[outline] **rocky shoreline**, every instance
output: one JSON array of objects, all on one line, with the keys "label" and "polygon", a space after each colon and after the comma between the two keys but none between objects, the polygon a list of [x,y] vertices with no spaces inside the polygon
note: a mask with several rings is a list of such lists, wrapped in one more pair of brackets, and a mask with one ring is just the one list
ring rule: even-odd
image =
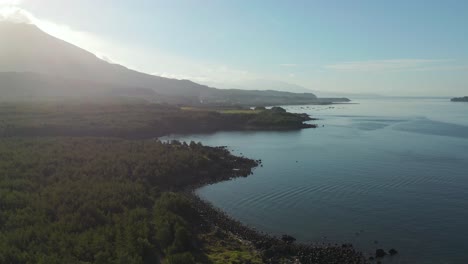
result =
[{"label": "rocky shoreline", "polygon": [[[199,230],[206,233],[215,231],[227,234],[232,238],[250,247],[253,251],[257,252],[261,255],[263,263],[269,263],[273,264],[280,263],[295,263],[299,264],[320,263],[340,264],[347,263],[351,264],[378,263],[387,255],[394,255],[399,253],[395,249],[391,249],[388,253],[382,249],[377,249],[376,252],[369,257],[369,252],[364,253],[354,248],[352,244],[348,243],[343,244],[331,243],[311,244],[295,242],[295,238],[286,234],[278,237],[256,230],[232,218],[222,211],[215,207],[209,202],[202,199],[195,193],[196,189],[207,185],[242,177],[247,177],[253,174],[253,169],[258,166],[263,166],[261,159],[255,160],[242,156],[236,156],[234,170],[219,174],[215,177],[211,177],[185,187],[181,189],[173,190],[182,194],[191,201],[194,208],[200,217],[201,221],[197,223]],[[229,152],[227,146],[214,147]]]},{"label": "rocky shoreline", "polygon": [[340,264],[344,263],[355,264],[369,263],[363,253],[358,251],[350,244],[328,244],[316,245],[296,243],[294,238],[285,234],[280,238],[276,237],[260,232],[241,223],[233,219],[196,195],[193,189],[184,191],[185,196],[190,199],[203,221],[200,227],[205,230],[220,229],[230,234],[236,238],[250,244],[256,250],[260,252],[264,263],[301,263],[305,264],[314,263],[333,263]]}]

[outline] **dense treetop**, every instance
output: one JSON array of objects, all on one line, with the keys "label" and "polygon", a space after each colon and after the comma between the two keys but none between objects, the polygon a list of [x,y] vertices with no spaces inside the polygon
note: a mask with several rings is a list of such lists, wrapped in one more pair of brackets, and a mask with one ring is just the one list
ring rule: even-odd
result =
[{"label": "dense treetop", "polygon": [[179,194],[166,192],[201,182],[209,182],[248,173],[256,161],[231,156],[226,149],[206,147],[195,143],[188,144],[177,142],[166,143],[154,140],[138,141],[98,138],[57,138],[35,139],[10,138],[0,140],[0,263],[156,263],[160,258],[169,263],[187,263],[206,258],[197,245],[196,224],[199,219],[188,200]]},{"label": "dense treetop", "polygon": [[174,133],[192,133],[209,132],[223,130],[243,130],[297,129],[314,126],[303,123],[310,119],[307,115],[288,113],[284,111],[268,110],[263,111],[245,110],[226,111],[213,108],[183,108],[174,106],[141,102],[115,101],[77,101],[44,102],[32,102],[0,103],[0,136],[105,136],[135,138],[149,138]]}]

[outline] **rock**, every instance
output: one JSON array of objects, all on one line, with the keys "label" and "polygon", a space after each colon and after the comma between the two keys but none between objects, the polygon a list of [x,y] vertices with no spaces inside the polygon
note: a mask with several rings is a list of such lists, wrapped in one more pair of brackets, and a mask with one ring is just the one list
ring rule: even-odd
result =
[{"label": "rock", "polygon": [[382,249],[377,249],[376,252],[375,256],[377,257],[375,258],[382,258],[386,255],[388,254]]},{"label": "rock", "polygon": [[389,250],[389,254],[392,256],[398,254],[398,251],[392,248],[392,249]]},{"label": "rock", "polygon": [[297,240],[293,237],[289,235],[282,235],[282,239],[281,237],[282,241],[283,241],[288,244],[290,244],[294,242],[295,241]]}]

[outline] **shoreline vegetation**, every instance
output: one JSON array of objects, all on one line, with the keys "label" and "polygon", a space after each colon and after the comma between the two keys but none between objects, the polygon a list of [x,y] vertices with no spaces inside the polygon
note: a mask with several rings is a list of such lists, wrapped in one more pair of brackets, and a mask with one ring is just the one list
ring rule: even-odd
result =
[{"label": "shoreline vegetation", "polygon": [[203,200],[195,194],[192,189],[183,194],[191,200],[195,208],[205,221],[203,222],[210,231],[221,237],[230,237],[235,240],[238,240],[241,244],[245,244],[253,250],[258,252],[263,263],[345,263],[368,263],[362,252],[358,251],[350,244],[316,244],[296,243],[294,237],[285,234],[280,237],[273,236],[256,230],[241,223],[233,219],[220,210],[214,207],[208,202]]},{"label": "shoreline vegetation", "polygon": [[248,109],[243,108],[191,109],[166,105],[117,103],[52,103],[6,103],[0,104],[1,125],[0,134],[0,263],[159,263],[163,264],[218,263],[367,263],[367,259],[349,244],[311,245],[296,243],[293,237],[286,235],[279,238],[258,232],[229,217],[195,195],[194,190],[198,187],[252,174],[252,169],[260,165],[261,161],[232,155],[225,147],[208,147],[199,143],[174,141],[162,142],[154,138],[170,133],[192,133],[234,129],[277,130],[316,127],[305,122],[313,119],[304,114],[292,114],[279,107]]},{"label": "shoreline vegetation", "polygon": [[463,96],[465,97],[460,97],[452,98],[451,101],[454,102],[468,102],[468,96]]},{"label": "shoreline vegetation", "polygon": [[159,137],[170,134],[182,134],[209,133],[219,131],[250,130],[293,130],[318,127],[314,124],[305,123],[314,119],[305,114],[290,113],[279,107],[268,109],[262,107],[255,109],[240,107],[229,107],[203,108],[178,106],[140,102],[130,102],[125,100],[120,102],[110,101],[96,101],[92,102],[78,101],[56,102],[32,102],[0,103],[0,137],[15,136],[92,136],[115,137],[139,139]]},{"label": "shoreline vegetation", "polygon": [[225,147],[208,147],[195,142],[187,143],[177,141],[163,142],[156,140],[127,140],[114,138],[74,137],[32,138],[13,137],[0,139],[0,172],[0,195],[2,201],[0,223],[0,263],[168,263],[299,263],[361,263],[365,263],[365,258],[350,245],[329,245],[317,246],[294,243],[295,239],[287,235],[277,238],[257,232],[228,217],[194,195],[192,191],[198,186],[227,180],[237,177],[247,177],[262,162],[232,155]]},{"label": "shoreline vegetation", "polygon": [[127,140],[114,138],[78,137],[52,137],[32,138],[13,137],[0,139],[0,211],[0,263],[155,263],[221,263],[210,261],[210,255],[204,252],[206,244],[201,240],[212,237],[199,227],[203,220],[197,213],[189,200],[179,192],[186,187],[204,183],[216,182],[232,177],[247,176],[258,162],[245,158],[234,156],[223,147],[207,147],[195,142],[188,144],[176,141],[162,142],[155,140]]}]

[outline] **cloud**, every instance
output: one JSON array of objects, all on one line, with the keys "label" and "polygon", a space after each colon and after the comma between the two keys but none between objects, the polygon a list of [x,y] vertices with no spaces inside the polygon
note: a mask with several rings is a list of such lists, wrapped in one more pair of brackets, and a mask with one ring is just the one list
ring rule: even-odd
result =
[{"label": "cloud", "polygon": [[103,58],[108,56],[103,55],[104,53],[100,52],[99,46],[102,46],[104,41],[100,38],[91,33],[70,28],[69,26],[52,22],[47,20],[41,19],[24,9],[12,5],[8,6],[0,6],[0,21],[7,21],[17,23],[22,23],[33,24],[45,32],[53,36],[61,39],[97,54],[102,54]]},{"label": "cloud", "polygon": [[285,63],[283,64],[279,64],[279,66],[286,67],[294,67],[299,66],[299,64],[289,63]]},{"label": "cloud", "polygon": [[441,60],[419,59],[393,59],[391,60],[382,60],[360,61],[345,62],[327,65],[326,64],[325,68],[338,71],[366,72],[398,71],[411,71],[427,69],[434,67],[442,63],[446,63],[451,60]]},{"label": "cloud", "polygon": [[0,21],[7,21],[17,23],[25,23],[29,24],[33,23],[32,16],[32,15],[24,10],[13,5],[6,5],[1,3],[3,2],[0,2]]},{"label": "cloud", "polygon": [[22,4],[21,3],[24,1],[20,0],[0,0],[0,6],[5,6],[10,5],[10,6]]}]

